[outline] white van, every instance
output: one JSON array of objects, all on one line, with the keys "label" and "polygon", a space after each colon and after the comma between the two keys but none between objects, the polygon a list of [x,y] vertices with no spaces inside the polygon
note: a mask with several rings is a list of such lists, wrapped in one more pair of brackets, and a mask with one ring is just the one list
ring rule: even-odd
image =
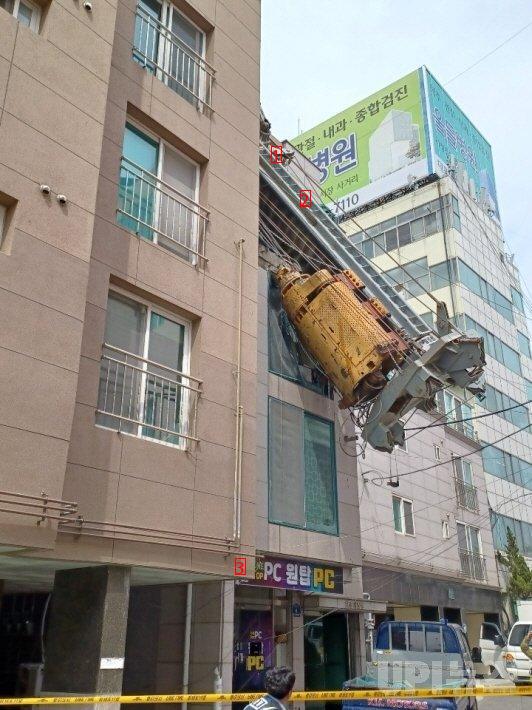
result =
[{"label": "white van", "polygon": [[532,622],[526,621],[518,621],[513,626],[509,635],[507,644],[503,651],[503,656],[505,663],[506,670],[511,680],[515,683],[532,683],[532,660],[526,657],[520,648],[522,642],[526,634],[532,630]]}]

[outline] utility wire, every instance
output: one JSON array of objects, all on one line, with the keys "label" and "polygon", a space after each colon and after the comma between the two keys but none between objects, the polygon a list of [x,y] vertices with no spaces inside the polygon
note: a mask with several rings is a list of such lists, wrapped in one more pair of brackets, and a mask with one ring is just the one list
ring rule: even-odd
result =
[{"label": "utility wire", "polygon": [[[504,435],[499,439],[481,446],[468,453],[453,457],[454,460],[460,460],[481,451],[486,448],[494,445],[519,433],[520,432],[530,428],[531,424],[530,423],[525,426],[509,434]],[[452,460],[438,462],[431,466],[403,473],[396,476],[396,479],[417,473],[424,472],[451,462]],[[372,481],[378,479],[372,479]]]},{"label": "utility wire", "polygon": [[440,423],[434,423],[426,425],[422,427],[411,427],[405,428],[405,431],[413,431],[429,429],[434,427],[472,421],[495,415],[515,409],[532,403],[532,399],[525,402],[516,404],[507,408],[494,411],[490,411],[487,413],[466,418],[453,420],[447,420]]},{"label": "utility wire", "polygon": [[444,83],[445,86],[449,84],[469,71],[478,65],[486,59],[491,56],[500,49],[531,26],[532,26],[532,21],[521,28],[498,45],[486,54],[484,55],[475,62],[460,72]]}]

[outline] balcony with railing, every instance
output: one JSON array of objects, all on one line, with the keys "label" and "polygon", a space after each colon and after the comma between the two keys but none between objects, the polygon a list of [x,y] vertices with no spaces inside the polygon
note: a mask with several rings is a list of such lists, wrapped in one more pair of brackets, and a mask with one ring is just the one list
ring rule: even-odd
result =
[{"label": "balcony with railing", "polygon": [[96,424],[140,437],[152,439],[182,448],[186,447],[188,442],[198,442],[196,429],[198,399],[201,393],[201,380],[106,343],[102,350],[98,403],[96,411]]},{"label": "balcony with railing", "polygon": [[475,486],[464,481],[458,477],[454,477],[455,488],[457,500],[459,507],[475,512],[479,513],[479,508],[477,490]]},{"label": "balcony with railing", "polygon": [[133,47],[133,58],[179,95],[202,111],[212,111],[211,98],[215,70],[210,64],[160,21],[138,5],[136,12],[135,31]]},{"label": "balcony with railing", "polygon": [[206,231],[210,213],[199,204],[153,174],[127,158],[122,156],[120,171],[118,205],[118,222],[128,230],[156,243],[175,254],[193,263],[204,262]]},{"label": "balcony with railing", "polygon": [[487,577],[486,572],[486,562],[484,556],[464,549],[459,549],[460,563],[462,574],[469,578],[481,581],[485,581]]}]

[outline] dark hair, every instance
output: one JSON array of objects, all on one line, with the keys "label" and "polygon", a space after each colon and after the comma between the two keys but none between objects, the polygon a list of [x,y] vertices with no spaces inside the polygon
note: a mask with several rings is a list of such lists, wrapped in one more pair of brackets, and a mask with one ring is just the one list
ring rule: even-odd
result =
[{"label": "dark hair", "polygon": [[277,699],[285,698],[292,690],[295,683],[296,674],[288,667],[283,666],[279,667],[276,667],[266,671],[264,678],[264,684],[266,692]]}]

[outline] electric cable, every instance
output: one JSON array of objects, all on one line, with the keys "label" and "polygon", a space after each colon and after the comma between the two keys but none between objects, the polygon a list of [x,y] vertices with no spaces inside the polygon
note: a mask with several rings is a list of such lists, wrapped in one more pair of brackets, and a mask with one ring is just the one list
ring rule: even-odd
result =
[{"label": "electric cable", "polygon": [[532,403],[532,399],[531,399],[521,403],[516,404],[510,407],[494,411],[488,411],[487,413],[466,418],[453,420],[448,420],[441,423],[435,423],[426,425],[422,427],[413,427],[405,428],[405,431],[409,431],[424,430],[439,426],[456,424],[459,423],[473,421],[506,412]]}]

